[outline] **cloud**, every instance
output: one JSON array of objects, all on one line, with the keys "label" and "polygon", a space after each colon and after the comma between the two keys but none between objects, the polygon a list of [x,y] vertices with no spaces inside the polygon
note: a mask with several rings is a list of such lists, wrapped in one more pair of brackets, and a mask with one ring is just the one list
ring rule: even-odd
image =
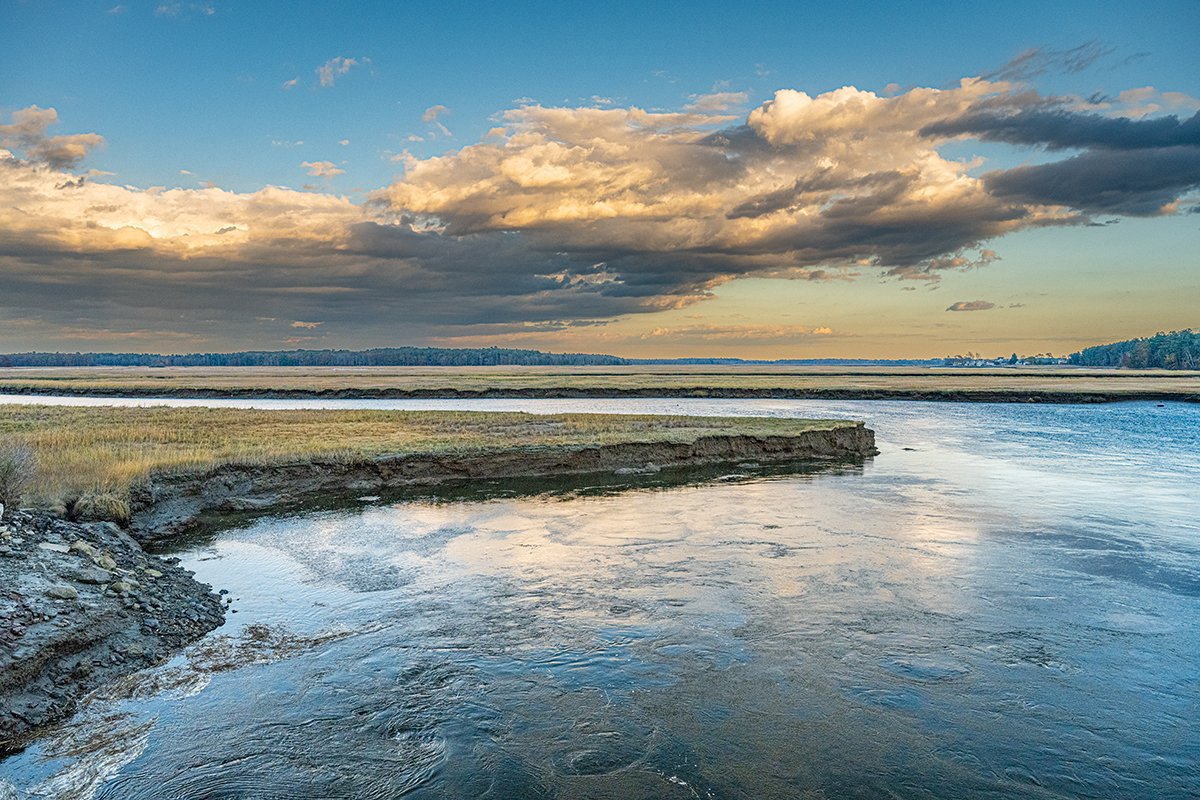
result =
[{"label": "cloud", "polygon": [[333,162],[327,161],[320,161],[312,162],[306,161],[301,163],[301,167],[306,169],[309,175],[315,177],[319,177],[328,179],[344,173],[345,171],[335,166]]},{"label": "cloud", "polygon": [[1071,74],[1082,72],[1115,52],[1115,47],[1096,41],[1088,41],[1072,48],[1058,49],[1044,46],[1031,48],[1021,52],[1001,67],[983,76],[986,80],[1013,81],[1027,81],[1050,72],[1057,72]]},{"label": "cloud", "polygon": [[956,302],[946,308],[946,311],[956,312],[971,311],[981,311],[993,309],[996,307],[994,303],[983,300],[976,300],[972,301],[962,301]]},{"label": "cloud", "polygon": [[350,140],[345,138],[342,139],[337,142],[341,146],[347,146],[350,144]]},{"label": "cloud", "polygon": [[298,76],[293,78],[285,81],[281,84],[283,90],[287,91],[292,89],[296,87],[298,83]]},{"label": "cloud", "polygon": [[189,13],[202,16],[211,16],[215,14],[215,8],[211,5],[206,3],[164,2],[156,6],[155,14],[159,16],[179,17]]},{"label": "cloud", "polygon": [[1116,150],[1140,150],[1181,146],[1200,147],[1200,112],[1183,121],[1173,115],[1149,119],[1111,118],[1092,113],[1080,113],[1059,108],[1051,109],[1038,108],[1011,112],[985,110],[966,114],[926,126],[921,132],[928,136],[947,136],[970,135],[983,140],[1022,145],[1040,145],[1052,150],[1087,148],[1100,148]]},{"label": "cloud", "polygon": [[741,91],[737,92],[724,91],[691,96],[691,102],[685,106],[685,110],[701,112],[722,112],[745,105],[749,98],[748,92]]},{"label": "cloud", "polygon": [[318,77],[319,85],[323,87],[333,87],[337,78],[346,74],[354,67],[360,65],[360,59],[344,57],[333,57],[315,70]]},{"label": "cloud", "polygon": [[[438,104],[426,109],[422,115],[422,121],[430,125],[444,136],[450,138],[454,137],[452,133],[438,118],[448,115],[452,113],[450,109],[444,105]],[[414,137],[410,136],[408,140],[412,141]],[[430,136],[436,136],[431,132]]]},{"label": "cloud", "polygon": [[127,6],[121,5],[115,5],[107,10],[106,13],[110,15],[119,15],[127,12],[128,9]]},{"label": "cloud", "polygon": [[12,112],[11,124],[0,125],[0,147],[20,149],[28,159],[44,163],[53,168],[60,169],[71,167],[81,161],[94,149],[105,143],[104,137],[94,133],[52,136],[47,136],[47,129],[58,122],[57,111],[53,108],[42,109],[35,105]]},{"label": "cloud", "polygon": [[644,340],[665,339],[698,342],[740,342],[763,341],[783,344],[788,340],[835,336],[833,329],[828,327],[814,327],[794,325],[735,325],[701,324],[688,326],[670,327],[657,327],[639,337]]},{"label": "cloud", "polygon": [[271,145],[277,147],[288,148],[288,149],[304,145],[304,140],[287,140],[271,139]]},{"label": "cloud", "polygon": [[1200,146],[1149,149],[1089,151],[1065,160],[1046,164],[1029,165],[987,174],[982,178],[992,195],[1028,204],[1057,205],[1079,209],[1088,213],[1154,216],[1176,212],[1175,206],[1181,194],[1200,187]]},{"label": "cloud", "polygon": [[291,327],[303,329],[314,329],[324,324],[323,322],[300,321],[298,320],[291,323]]},{"label": "cloud", "polygon": [[[947,272],[989,268],[998,258],[994,241],[1013,231],[1134,215],[1173,213],[1200,179],[1192,119],[1100,117],[1078,98],[1051,98],[1010,83],[969,78],[947,89],[911,88],[886,96],[848,86],[818,95],[783,88],[741,118],[693,111],[526,105],[500,113],[497,126],[479,141],[426,159],[399,153],[402,176],[360,204],[322,191],[135,188],[105,183],[67,169],[103,139],[92,133],[58,138],[80,145],[68,154],[45,133],[58,118],[52,109],[24,108],[1,131],[0,181],[0,274],[5,275],[0,307],[55,324],[117,330],[117,321],[136,320],[138,329],[206,331],[231,340],[262,335],[249,321],[264,315],[286,320],[319,320],[357,341],[456,335],[518,335],[704,303],[723,284],[741,278],[936,280]],[[1045,162],[979,174],[979,162],[946,155],[943,145],[967,137],[1045,150]],[[343,173],[332,161],[305,161],[309,175],[326,178]],[[694,329],[687,336],[735,336],[731,331]],[[785,335],[830,335],[796,326]],[[71,306],[61,303],[64,286],[71,290]]]},{"label": "cloud", "polygon": [[438,104],[428,107],[422,114],[422,121],[428,123],[435,121],[441,116],[451,113],[449,108],[442,104]]}]

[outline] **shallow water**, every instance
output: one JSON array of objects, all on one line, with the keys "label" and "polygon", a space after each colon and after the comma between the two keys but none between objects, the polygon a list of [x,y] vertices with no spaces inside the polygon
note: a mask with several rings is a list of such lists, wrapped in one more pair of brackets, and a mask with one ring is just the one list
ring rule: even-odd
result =
[{"label": "shallow water", "polygon": [[262,519],[215,535],[180,554],[201,579],[231,590],[237,614],[189,655],[100,695],[64,730],[0,764],[0,777],[24,796],[124,798],[424,797],[1195,798],[1200,790],[1200,520],[1200,405],[1141,403],[1069,406],[727,400],[489,401],[249,401],[273,406],[528,409],[854,417],[876,428],[881,454],[861,468],[798,476],[759,476],[751,466],[699,485],[448,501],[423,499]]}]

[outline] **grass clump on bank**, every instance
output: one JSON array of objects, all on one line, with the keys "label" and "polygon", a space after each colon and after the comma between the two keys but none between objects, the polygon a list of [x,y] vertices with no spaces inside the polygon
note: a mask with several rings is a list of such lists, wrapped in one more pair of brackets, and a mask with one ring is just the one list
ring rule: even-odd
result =
[{"label": "grass clump on bank", "polygon": [[155,472],[198,471],[226,464],[263,464],[318,460],[358,460],[393,454],[475,452],[545,446],[566,448],[636,442],[688,442],[711,435],[792,435],[808,430],[856,425],[849,421],[596,414],[537,415],[512,412],[333,410],[275,410],[149,407],[89,407],[0,405],[0,443],[31,449],[37,465],[24,493],[27,504],[99,518],[120,519],[127,517],[129,489]]}]

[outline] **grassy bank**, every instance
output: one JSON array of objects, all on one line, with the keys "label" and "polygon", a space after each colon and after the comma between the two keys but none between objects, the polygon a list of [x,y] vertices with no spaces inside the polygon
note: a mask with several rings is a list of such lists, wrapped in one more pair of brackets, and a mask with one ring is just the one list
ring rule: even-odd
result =
[{"label": "grassy bank", "polygon": [[580,414],[547,416],[518,413],[355,411],[269,411],[244,409],[73,407],[0,405],[0,440],[27,444],[36,452],[37,468],[27,502],[58,510],[69,507],[104,518],[122,518],[130,487],[155,471],[197,471],[224,464],[264,464],[309,460],[362,460],[386,454],[475,452],[533,447],[575,447],[637,442],[689,442],[712,435],[786,436],[813,429],[827,429],[854,424],[840,421]]},{"label": "grassy bank", "polygon": [[436,396],[440,393],[528,393],[583,392],[593,394],[660,391],[665,395],[712,390],[731,392],[780,391],[802,393],[914,393],[937,399],[938,394],[973,392],[1019,397],[1033,393],[1102,394],[1118,399],[1142,396],[1192,398],[1200,396],[1200,373],[1042,368],[974,369],[803,367],[694,365],[650,365],[625,367],[540,367],[216,368],[73,368],[0,370],[0,392],[190,395],[237,394],[332,394],[374,396],[403,396],[406,392]]}]

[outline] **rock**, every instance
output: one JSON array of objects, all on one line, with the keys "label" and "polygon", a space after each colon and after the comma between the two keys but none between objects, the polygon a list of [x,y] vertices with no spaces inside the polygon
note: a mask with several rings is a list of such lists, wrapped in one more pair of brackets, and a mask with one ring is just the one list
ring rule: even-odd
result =
[{"label": "rock", "polygon": [[76,570],[72,576],[79,582],[92,585],[97,585],[107,583],[111,581],[113,577],[112,573],[99,567],[89,565]]},{"label": "rock", "polygon": [[97,558],[99,554],[96,548],[90,544],[82,540],[75,540],[70,546],[70,550],[79,552],[93,559]]},{"label": "rock", "polygon": [[9,753],[24,746],[46,726],[64,718],[87,693],[125,675],[163,661],[223,621],[223,606],[218,596],[179,567],[145,553],[133,538],[113,526],[63,521],[43,513],[11,513],[3,520],[13,535],[0,538],[0,546],[12,552],[0,560],[0,753]]},{"label": "rock", "polygon": [[65,584],[53,584],[45,590],[45,594],[49,597],[56,599],[69,600],[75,600],[78,596],[78,591],[72,586]]}]

